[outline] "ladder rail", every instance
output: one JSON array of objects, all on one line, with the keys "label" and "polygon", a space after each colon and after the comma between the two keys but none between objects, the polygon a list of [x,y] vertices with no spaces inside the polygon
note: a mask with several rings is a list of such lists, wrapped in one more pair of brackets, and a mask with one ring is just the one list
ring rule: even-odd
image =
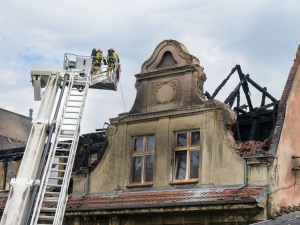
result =
[{"label": "ladder rail", "polygon": [[77,122],[74,135],[74,139],[71,146],[68,162],[66,167],[64,177],[57,207],[57,213],[55,214],[54,223],[52,224],[58,225],[62,224],[65,211],[65,209],[67,201],[67,193],[71,176],[72,171],[78,143],[80,132],[80,124],[83,113],[84,106],[86,99],[88,90],[89,80],[89,75],[86,80],[85,88],[83,92],[82,106],[79,113]]},{"label": "ladder rail", "polygon": [[[53,163],[54,158],[55,154],[55,151],[58,141],[56,141],[51,147],[48,153],[48,158],[44,167],[44,170],[42,178],[40,182],[40,190],[39,190],[35,206],[33,213],[31,222],[30,224],[32,225],[37,224],[38,220],[38,214],[39,214],[42,207],[43,201],[41,200],[43,200],[42,196],[44,196],[46,191],[47,183],[46,185],[45,181],[49,180],[50,175],[51,171],[50,165],[54,164]],[[52,140],[58,140],[59,130],[61,126],[62,122],[63,121],[59,119],[58,121],[61,121],[56,123],[56,130],[54,134],[54,138],[52,138]],[[63,104],[67,99],[68,93],[71,86],[69,82],[69,85],[66,93],[64,93],[63,100]],[[69,81],[70,81],[73,82],[73,76],[69,77]],[[63,113],[64,109],[62,109]]]}]

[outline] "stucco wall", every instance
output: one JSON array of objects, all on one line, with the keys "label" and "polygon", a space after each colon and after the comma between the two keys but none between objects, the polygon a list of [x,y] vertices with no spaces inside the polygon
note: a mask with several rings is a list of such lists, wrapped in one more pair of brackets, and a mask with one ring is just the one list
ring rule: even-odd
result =
[{"label": "stucco wall", "polygon": [[300,95],[300,67],[298,67],[294,81],[287,101],[285,118],[279,143],[276,157],[272,166],[272,170],[270,174],[271,188],[271,193],[270,195],[271,199],[272,209],[274,209],[272,213],[276,213],[276,211],[280,210],[280,207],[297,206],[300,204],[300,174],[298,170],[293,170],[293,168],[299,169],[300,161],[299,159],[293,159],[292,155],[300,157],[300,140],[298,131],[300,126],[300,109],[299,105]]},{"label": "stucco wall", "polygon": [[[200,149],[201,153],[199,171],[199,182],[194,186],[205,186],[240,185],[244,183],[244,160],[239,156],[235,152],[230,146],[225,134],[226,133],[225,126],[222,120],[225,109],[211,110],[201,110],[200,106],[198,109],[183,111],[179,114],[165,115],[160,114],[158,117],[147,115],[128,119],[123,122],[110,125],[115,127],[116,131],[109,139],[110,144],[102,160],[95,170],[91,173],[90,180],[90,193],[107,192],[112,192],[118,188],[124,190],[131,189],[130,184],[131,156],[132,137],[139,135],[150,135],[154,134],[156,138],[156,147],[154,155],[154,176],[152,189],[167,189],[178,186],[171,183],[173,178],[174,132],[199,129],[200,131]],[[138,187],[133,187],[136,189],[142,189]]]}]

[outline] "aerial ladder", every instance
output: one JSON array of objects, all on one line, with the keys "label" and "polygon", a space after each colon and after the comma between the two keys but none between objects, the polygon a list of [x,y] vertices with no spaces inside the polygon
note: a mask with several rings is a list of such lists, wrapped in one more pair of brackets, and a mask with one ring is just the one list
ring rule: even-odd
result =
[{"label": "aerial ladder", "polygon": [[[94,68],[92,62],[94,57],[88,56],[82,56],[66,53],[64,57],[63,67],[34,66],[31,71],[32,82],[34,89],[34,99],[41,102],[39,110],[36,118],[32,123],[32,127],[19,170],[17,177],[11,180],[11,187],[1,221],[0,225],[33,225],[46,224],[61,225],[63,221],[65,209],[68,198],[68,190],[80,132],[80,124],[85,104],[88,91],[90,88],[116,91],[121,73],[121,65],[116,61],[110,69],[108,65],[102,65],[98,68]],[[44,87],[44,92],[40,93]]]}]

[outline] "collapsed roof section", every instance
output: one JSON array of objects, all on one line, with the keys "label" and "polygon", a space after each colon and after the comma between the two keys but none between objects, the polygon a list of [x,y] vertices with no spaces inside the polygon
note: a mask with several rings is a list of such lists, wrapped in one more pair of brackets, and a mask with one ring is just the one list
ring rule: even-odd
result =
[{"label": "collapsed roof section", "polygon": [[[240,81],[238,84],[225,100],[224,103],[229,105],[234,110],[237,115],[237,120],[232,129],[234,137],[238,142],[235,146],[235,148],[239,154],[266,154],[269,148],[277,118],[277,113],[279,101],[276,99],[268,92],[266,87],[262,87],[250,78],[249,74],[244,74],[241,69],[240,65],[236,65],[231,71],[230,73],[216,89],[211,96],[207,91],[204,95],[209,99],[214,99],[230,78],[237,71]],[[249,85],[250,84],[262,94],[261,102],[258,107],[253,106],[253,101],[250,94]],[[244,94],[247,104],[241,105],[241,88]],[[266,104],[266,98],[268,98],[272,103]],[[233,105],[236,101],[236,106]]]}]

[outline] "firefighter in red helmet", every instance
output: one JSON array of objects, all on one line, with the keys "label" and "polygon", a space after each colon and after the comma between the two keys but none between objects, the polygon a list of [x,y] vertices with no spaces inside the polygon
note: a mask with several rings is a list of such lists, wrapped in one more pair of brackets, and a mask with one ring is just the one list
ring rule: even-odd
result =
[{"label": "firefighter in red helmet", "polygon": [[104,64],[106,64],[106,60],[103,58],[103,54],[102,49],[99,49],[95,52],[91,54],[93,55],[94,53],[93,60],[93,74],[95,74],[99,73],[100,67],[101,67],[102,59],[104,62]]},{"label": "firefighter in red helmet", "polygon": [[108,65],[107,76],[109,76],[109,73],[114,69],[116,62],[119,63],[120,61],[118,54],[115,52],[114,48],[110,48],[108,51],[108,53],[106,57],[106,58]]}]

